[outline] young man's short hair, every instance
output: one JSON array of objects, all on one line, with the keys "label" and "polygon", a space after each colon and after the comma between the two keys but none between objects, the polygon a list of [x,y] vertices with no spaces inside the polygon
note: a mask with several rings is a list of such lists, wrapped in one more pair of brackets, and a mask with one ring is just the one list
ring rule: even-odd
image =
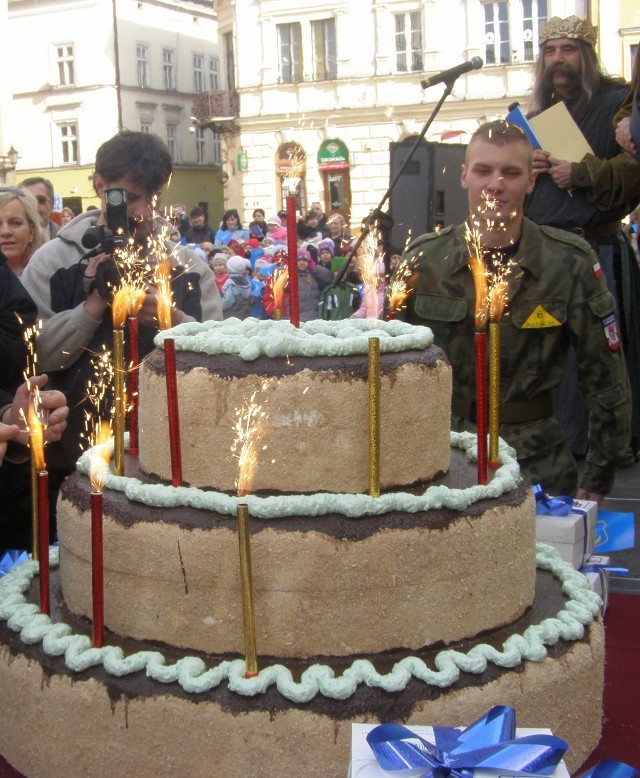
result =
[{"label": "young man's short hair", "polygon": [[150,133],[139,132],[124,130],[101,145],[96,153],[95,170],[107,183],[115,181],[126,176],[134,183],[144,189],[151,196],[167,184],[172,172],[172,161],[170,152],[160,137]]}]

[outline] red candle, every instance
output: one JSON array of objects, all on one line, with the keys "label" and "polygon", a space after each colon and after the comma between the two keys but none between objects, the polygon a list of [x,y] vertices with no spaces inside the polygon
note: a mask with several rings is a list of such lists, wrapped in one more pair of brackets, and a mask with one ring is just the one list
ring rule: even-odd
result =
[{"label": "red candle", "polygon": [[92,558],[92,593],[93,615],[93,646],[100,648],[104,646],[104,610],[103,555],[103,518],[102,491],[91,491],[91,536]]},{"label": "red candle", "polygon": [[37,475],[38,481],[38,525],[39,561],[40,607],[40,613],[50,615],[50,579],[49,556],[49,509],[48,486],[48,474],[46,470],[40,470]]},{"label": "red candle", "polygon": [[478,483],[483,486],[488,482],[487,459],[487,408],[486,385],[486,332],[475,332],[475,339],[476,398],[476,411],[477,445],[478,452],[477,461]]},{"label": "red candle", "polygon": [[180,440],[179,417],[177,386],[176,362],[175,351],[175,342],[173,338],[166,338],[164,342],[165,366],[169,430],[170,448],[172,475],[172,485],[176,487],[182,485],[181,446]]},{"label": "red candle", "polygon": [[137,456],[139,452],[138,424],[139,390],[139,359],[138,336],[139,332],[138,319],[135,317],[128,317],[128,333],[129,359],[131,367],[129,373],[129,389],[128,394],[131,404],[131,408],[129,414],[129,454]]},{"label": "red candle", "polygon": [[296,327],[300,327],[298,278],[297,251],[296,196],[286,196],[287,224],[288,256],[289,280],[289,310],[290,322]]}]

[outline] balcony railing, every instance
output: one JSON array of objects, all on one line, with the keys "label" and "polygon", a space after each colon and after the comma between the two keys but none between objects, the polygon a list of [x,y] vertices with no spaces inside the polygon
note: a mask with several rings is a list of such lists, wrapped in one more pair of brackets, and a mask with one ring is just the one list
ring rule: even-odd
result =
[{"label": "balcony railing", "polygon": [[237,91],[219,91],[215,92],[206,92],[195,95],[193,105],[193,115],[202,127],[209,127],[216,133],[232,132],[236,130],[235,120],[239,115],[239,97]]}]

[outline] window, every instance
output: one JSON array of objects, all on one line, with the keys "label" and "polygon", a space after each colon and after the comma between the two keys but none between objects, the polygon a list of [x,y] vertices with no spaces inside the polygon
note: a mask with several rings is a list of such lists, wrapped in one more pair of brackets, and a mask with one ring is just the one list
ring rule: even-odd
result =
[{"label": "window", "polygon": [[523,10],[523,55],[525,61],[534,61],[537,51],[537,44],[539,29],[547,21],[547,0],[523,0],[522,4]]},{"label": "window", "polygon": [[395,23],[396,65],[398,72],[423,71],[422,17],[420,11],[413,11],[394,15]]},{"label": "window", "polygon": [[59,86],[74,85],[75,81],[74,74],[74,60],[73,43],[59,44],[55,47],[57,67],[58,82]]},{"label": "window", "polygon": [[337,78],[337,64],[336,41],[335,19],[331,18],[325,20],[313,21],[311,25],[313,52],[313,74],[314,80],[329,80]]},{"label": "window", "polygon": [[300,23],[287,24],[277,25],[279,50],[280,56],[280,71],[279,75],[281,83],[297,83],[301,82],[303,77],[302,68],[302,53],[301,30]]},{"label": "window", "polygon": [[168,91],[176,91],[176,72],[175,51],[171,49],[163,49],[163,81],[164,89]]},{"label": "window", "polygon": [[167,146],[173,162],[177,162],[178,140],[177,125],[172,123],[167,123],[166,128],[166,138]]},{"label": "window", "polygon": [[218,166],[222,166],[222,150],[221,135],[218,133],[213,133],[213,163]]},{"label": "window", "polygon": [[205,91],[204,76],[204,56],[201,54],[193,54],[193,87],[195,93],[201,93]]},{"label": "window", "polygon": [[149,121],[142,120],[140,124],[140,132],[148,134],[152,132],[152,123]]},{"label": "window", "polygon": [[59,124],[61,157],[62,164],[78,164],[78,133],[77,122],[65,122]]},{"label": "window", "polygon": [[149,87],[150,84],[149,79],[149,55],[148,46],[140,44],[136,45],[137,77],[138,86],[143,87]]},{"label": "window", "polygon": [[197,127],[195,132],[196,152],[196,162],[198,165],[202,165],[206,164],[205,142],[204,131],[202,127]]},{"label": "window", "polygon": [[223,38],[224,42],[224,46],[226,67],[227,89],[229,91],[235,91],[235,77],[234,46],[232,33],[225,33]]},{"label": "window", "polygon": [[509,17],[507,0],[502,0],[498,2],[488,2],[484,4],[485,26],[485,60],[487,64],[509,63],[511,59],[511,46],[509,36]]},{"label": "window", "polygon": [[215,56],[209,56],[209,91],[215,92],[220,91],[220,65],[219,58]]}]

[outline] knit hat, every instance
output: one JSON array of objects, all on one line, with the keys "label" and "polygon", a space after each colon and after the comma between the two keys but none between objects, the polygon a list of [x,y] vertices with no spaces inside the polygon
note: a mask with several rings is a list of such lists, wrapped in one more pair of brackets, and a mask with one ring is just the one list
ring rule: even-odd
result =
[{"label": "knit hat", "polygon": [[212,255],[209,260],[211,264],[223,264],[227,267],[229,258],[227,254],[220,252],[218,252]]},{"label": "knit hat", "polygon": [[259,240],[257,238],[253,237],[251,238],[250,238],[246,241],[246,245],[251,247],[252,248],[258,248],[260,244]]},{"label": "knit hat", "polygon": [[279,216],[273,216],[268,219],[267,224],[269,225],[281,227],[281,220]]},{"label": "knit hat", "polygon": [[308,262],[312,261],[311,260],[311,255],[309,251],[305,249],[298,249],[297,254],[297,258],[298,260],[302,259],[307,261]]},{"label": "knit hat", "polygon": [[245,270],[250,269],[251,265],[249,260],[247,258],[236,255],[229,258],[227,263],[227,267],[230,273],[239,274],[243,274]]},{"label": "knit hat", "polygon": [[330,251],[332,258],[335,253],[335,244],[333,240],[329,238],[324,238],[326,239],[321,240],[317,247],[318,255],[324,250]]},{"label": "knit hat", "polygon": [[266,260],[261,258],[256,260],[255,265],[255,269],[256,271],[260,271],[263,267],[272,265],[271,264],[268,260]]}]

